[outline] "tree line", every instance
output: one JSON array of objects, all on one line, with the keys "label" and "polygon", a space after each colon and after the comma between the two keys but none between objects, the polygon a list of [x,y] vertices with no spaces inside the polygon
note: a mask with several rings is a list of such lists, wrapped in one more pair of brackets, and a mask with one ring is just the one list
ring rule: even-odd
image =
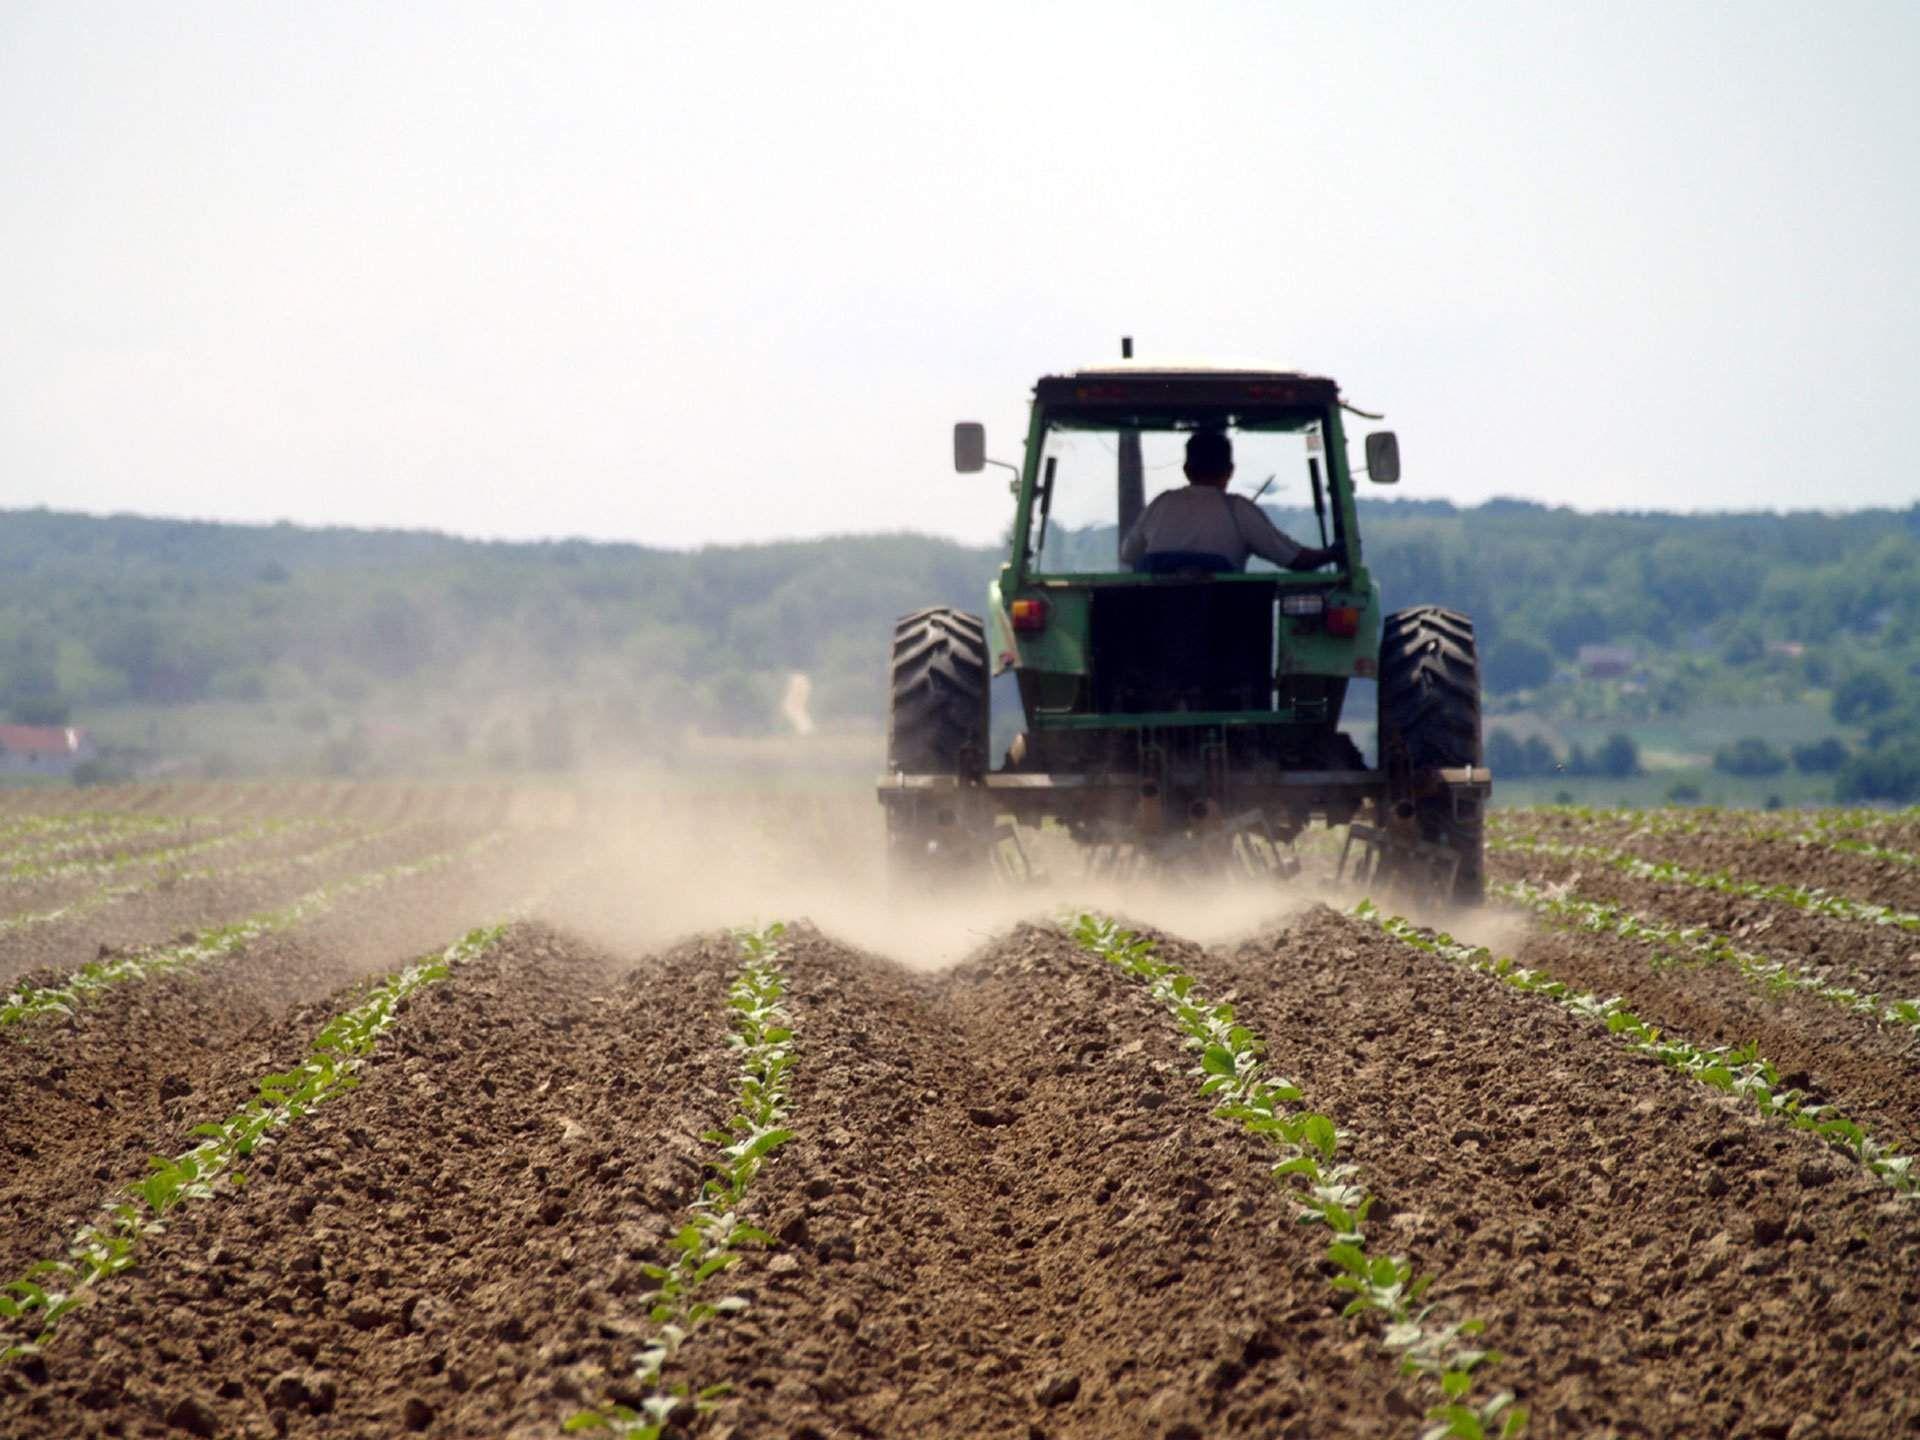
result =
[{"label": "tree line", "polygon": [[[49,723],[119,705],[179,706],[214,701],[342,711],[379,699],[445,715],[499,690],[592,702],[637,729],[756,734],[779,728],[778,699],[790,671],[811,676],[814,718],[824,727],[882,724],[886,641],[894,616],[933,603],[977,609],[1004,551],[916,535],[872,535],[686,551],[588,541],[481,542],[428,533],[221,524],[35,511],[0,512],[0,707],[11,719]],[[1508,500],[1461,508],[1442,502],[1366,500],[1361,511],[1366,559],[1390,606],[1437,601],[1476,617],[1489,690],[1548,713],[1595,703],[1577,669],[1581,645],[1629,645],[1637,673],[1604,701],[1671,715],[1708,699],[1759,700],[1816,691],[1831,695],[1835,716],[1879,767],[1854,778],[1872,790],[1920,780],[1920,675],[1920,510],[1738,515],[1588,514]],[[1278,507],[1270,513],[1294,534],[1312,533],[1311,514]]]}]

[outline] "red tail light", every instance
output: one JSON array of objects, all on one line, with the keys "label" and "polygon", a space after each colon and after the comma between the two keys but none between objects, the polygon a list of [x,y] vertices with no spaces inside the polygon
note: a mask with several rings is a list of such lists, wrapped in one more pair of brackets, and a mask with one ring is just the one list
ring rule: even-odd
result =
[{"label": "red tail light", "polygon": [[1325,627],[1328,634],[1337,638],[1353,638],[1358,634],[1361,612],[1360,607],[1348,606],[1332,606],[1325,611]]},{"label": "red tail light", "polygon": [[1020,633],[1036,633],[1044,630],[1047,622],[1048,610],[1047,602],[1043,599],[1016,599],[1011,604],[1009,613],[1012,629]]}]

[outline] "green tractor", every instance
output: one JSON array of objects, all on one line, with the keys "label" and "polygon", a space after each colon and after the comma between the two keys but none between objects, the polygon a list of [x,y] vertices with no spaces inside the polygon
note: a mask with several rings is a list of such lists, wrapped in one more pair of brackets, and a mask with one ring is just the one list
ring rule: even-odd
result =
[{"label": "green tractor", "polygon": [[[1479,663],[1471,620],[1431,604],[1383,614],[1377,584],[1365,568],[1342,415],[1352,412],[1332,380],[1281,369],[1168,367],[1129,361],[1039,380],[1022,464],[988,460],[981,425],[955,426],[955,468],[972,474],[994,464],[1014,473],[1010,555],[988,589],[986,617],[935,607],[901,617],[892,634],[888,773],[880,785],[894,882],[909,889],[1033,870],[1020,828],[1070,836],[1095,874],[1291,874],[1294,839],[1315,820],[1349,827],[1339,867],[1469,905],[1483,898],[1483,813],[1491,778],[1482,765]],[[1238,559],[1182,552],[1140,555],[1126,540],[1159,492],[1185,486],[1195,432],[1217,432],[1231,448],[1235,491],[1254,501],[1277,481],[1303,486],[1318,524],[1320,569],[1239,568]],[[1377,769],[1339,726],[1350,680],[1377,682]],[[1024,723],[996,764],[990,737],[990,677],[1015,673]],[[1393,433],[1365,437],[1366,472],[1373,483],[1395,483],[1400,463]]]}]

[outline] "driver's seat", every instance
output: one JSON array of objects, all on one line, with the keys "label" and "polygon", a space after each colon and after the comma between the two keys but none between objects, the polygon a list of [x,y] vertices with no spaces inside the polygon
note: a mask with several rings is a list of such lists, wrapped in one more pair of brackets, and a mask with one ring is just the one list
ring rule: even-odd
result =
[{"label": "driver's seat", "polygon": [[1173,575],[1197,572],[1208,573],[1237,573],[1239,568],[1225,556],[1203,552],[1168,550],[1148,552],[1135,563],[1134,572],[1152,575]]}]

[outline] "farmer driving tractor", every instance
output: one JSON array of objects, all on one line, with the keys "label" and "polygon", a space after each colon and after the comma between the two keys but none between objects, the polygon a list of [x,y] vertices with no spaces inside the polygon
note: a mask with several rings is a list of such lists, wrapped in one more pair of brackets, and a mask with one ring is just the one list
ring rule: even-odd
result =
[{"label": "farmer driving tractor", "polygon": [[1231,439],[1216,430],[1195,431],[1186,442],[1184,469],[1189,485],[1161,493],[1148,505],[1120,547],[1120,560],[1139,572],[1159,574],[1199,571],[1243,571],[1250,555],[1257,555],[1283,568],[1298,571],[1314,570],[1335,558],[1334,550],[1303,547],[1279,530],[1252,500],[1226,492],[1234,471]]}]

